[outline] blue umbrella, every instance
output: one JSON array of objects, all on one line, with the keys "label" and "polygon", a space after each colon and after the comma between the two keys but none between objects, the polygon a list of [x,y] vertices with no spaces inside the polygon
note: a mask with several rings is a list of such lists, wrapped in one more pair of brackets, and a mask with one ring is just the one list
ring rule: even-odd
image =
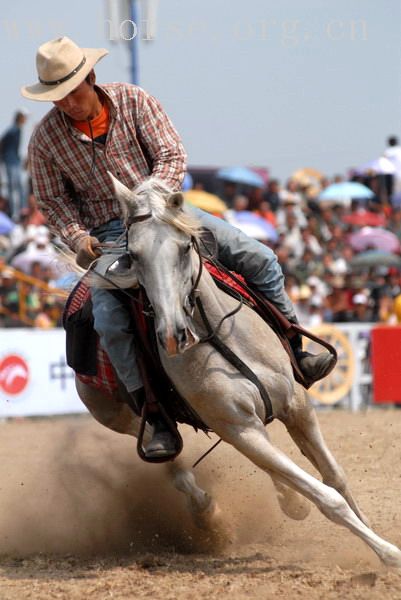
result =
[{"label": "blue umbrella", "polygon": [[184,179],[182,183],[182,191],[187,191],[193,188],[193,179],[191,175],[187,172],[188,173],[185,173]]},{"label": "blue umbrella", "polygon": [[15,222],[11,220],[6,213],[0,211],[0,235],[8,235],[12,230],[15,226]]},{"label": "blue umbrella", "polygon": [[262,177],[250,169],[245,167],[229,167],[218,170],[217,175],[218,178],[227,181],[259,188],[262,188],[266,185]]},{"label": "blue umbrella", "polygon": [[373,197],[374,193],[366,186],[357,182],[342,182],[330,185],[319,194],[318,199],[320,201],[328,201],[337,202],[343,204],[349,204],[352,200],[359,199],[368,199]]}]

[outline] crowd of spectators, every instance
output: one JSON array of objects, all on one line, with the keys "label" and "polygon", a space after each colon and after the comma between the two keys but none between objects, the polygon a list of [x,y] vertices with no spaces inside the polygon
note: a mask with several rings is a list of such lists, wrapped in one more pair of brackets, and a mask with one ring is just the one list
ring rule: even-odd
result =
[{"label": "crowd of spectators", "polygon": [[[388,147],[388,158],[398,164],[395,174],[390,177],[373,171],[362,174],[349,173],[345,176],[326,177],[308,169],[298,172],[284,183],[270,177],[264,188],[246,187],[228,183],[221,190],[221,196],[232,211],[251,211],[270,223],[278,234],[275,241],[263,240],[275,250],[284,273],[286,289],[295,306],[300,322],[307,328],[325,322],[375,322],[396,323],[401,321],[401,265],[375,264],[362,267],[352,266],[356,251],[349,242],[350,235],[364,225],[365,217],[375,215],[378,223],[401,239],[401,209],[399,200],[401,173],[401,148],[393,137]],[[0,200],[0,326],[9,327],[32,325],[38,327],[60,327],[63,307],[68,291],[76,280],[58,259],[55,247],[60,242],[51,235],[44,217],[37,207],[28,179],[26,199],[16,216],[12,204],[4,191],[7,187],[3,178],[3,195]],[[374,192],[370,199],[354,200],[349,203],[323,202],[319,200],[320,193],[331,184],[351,179],[362,182]],[[25,298],[21,315],[21,294]],[[194,181],[194,187],[201,189],[202,185]],[[18,273],[25,275],[22,281]]]}]

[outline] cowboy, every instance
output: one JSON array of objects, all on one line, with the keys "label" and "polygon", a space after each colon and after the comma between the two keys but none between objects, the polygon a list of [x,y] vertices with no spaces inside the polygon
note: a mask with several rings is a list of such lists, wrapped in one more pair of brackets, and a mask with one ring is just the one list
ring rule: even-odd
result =
[{"label": "cowboy", "polygon": [[[109,171],[131,189],[150,176],[160,177],[172,190],[180,190],[185,171],[186,155],[178,134],[158,101],[138,86],[122,83],[96,85],[94,65],[108,53],[105,49],[81,48],[66,36],[45,43],[39,47],[36,60],[39,82],[21,89],[22,96],[32,100],[53,102],[54,106],[39,123],[30,140],[28,152],[34,193],[40,209],[46,216],[50,227],[61,236],[75,252],[77,264],[87,269],[100,254],[100,243],[117,241],[123,237],[124,230],[120,206],[114,195]],[[194,208],[202,226],[213,231],[217,240],[219,258],[226,267],[240,273],[263,293],[291,320],[296,322],[294,309],[283,288],[283,275],[275,255],[269,248],[246,236],[222,220]],[[92,292],[94,326],[119,378],[137,405],[143,397],[143,386],[136,364],[134,340],[129,329],[129,315],[125,306],[108,290],[94,288]],[[326,376],[333,366],[331,355],[327,352],[314,356],[302,351],[302,341],[299,336],[293,343],[301,369],[309,379],[316,380]],[[154,435],[146,449],[147,458],[172,456],[175,452],[175,438],[159,415],[153,415]]]}]

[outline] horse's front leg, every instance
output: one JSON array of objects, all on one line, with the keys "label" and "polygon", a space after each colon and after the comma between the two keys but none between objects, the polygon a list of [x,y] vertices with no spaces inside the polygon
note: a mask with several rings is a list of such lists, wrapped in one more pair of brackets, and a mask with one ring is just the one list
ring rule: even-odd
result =
[{"label": "horse's front leg", "polygon": [[343,496],[357,516],[369,527],[369,522],[367,518],[360,509],[349,488],[343,469],[339,466],[334,457],[328,448],[322,435],[315,411],[311,404],[307,398],[304,390],[298,386],[295,398],[283,421],[292,438],[302,452],[310,461],[320,473],[325,484],[334,488]]},{"label": "horse's front leg", "polygon": [[226,419],[215,423],[214,429],[217,435],[232,445],[255,464],[267,473],[272,474],[285,485],[291,487],[314,503],[321,512],[330,520],[347,528],[372,548],[385,565],[401,568],[401,551],[395,546],[380,537],[364,524],[351,508],[343,496],[332,487],[327,486],[304,471],[282,452],[271,444],[261,422],[244,414],[241,423],[228,424]]},{"label": "horse's front leg", "polygon": [[201,529],[212,533],[223,542],[227,542],[233,535],[229,532],[227,523],[223,521],[222,513],[215,499],[199,486],[192,471],[182,466],[178,458],[174,462],[167,465],[170,476],[176,489],[185,494],[188,506],[195,525]]}]

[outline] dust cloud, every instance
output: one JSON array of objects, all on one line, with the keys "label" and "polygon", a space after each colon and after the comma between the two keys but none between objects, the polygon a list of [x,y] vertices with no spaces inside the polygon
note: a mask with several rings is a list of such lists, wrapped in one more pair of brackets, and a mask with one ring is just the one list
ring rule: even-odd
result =
[{"label": "dust cloud", "polygon": [[[135,439],[106,430],[87,416],[76,417],[13,421],[0,426],[0,447],[3,451],[0,472],[0,554],[18,556],[42,553],[47,554],[102,555],[136,553],[163,550],[190,553],[221,551],[210,532],[202,532],[193,525],[184,495],[175,490],[165,465],[145,464],[136,456]],[[233,533],[226,541],[227,547],[272,538],[280,526],[281,518],[270,479],[261,473],[256,476],[256,468],[230,448],[222,445],[194,470],[200,485],[219,500],[228,529]],[[184,454],[187,467],[213,444],[205,435],[188,429],[185,433]]]}]

